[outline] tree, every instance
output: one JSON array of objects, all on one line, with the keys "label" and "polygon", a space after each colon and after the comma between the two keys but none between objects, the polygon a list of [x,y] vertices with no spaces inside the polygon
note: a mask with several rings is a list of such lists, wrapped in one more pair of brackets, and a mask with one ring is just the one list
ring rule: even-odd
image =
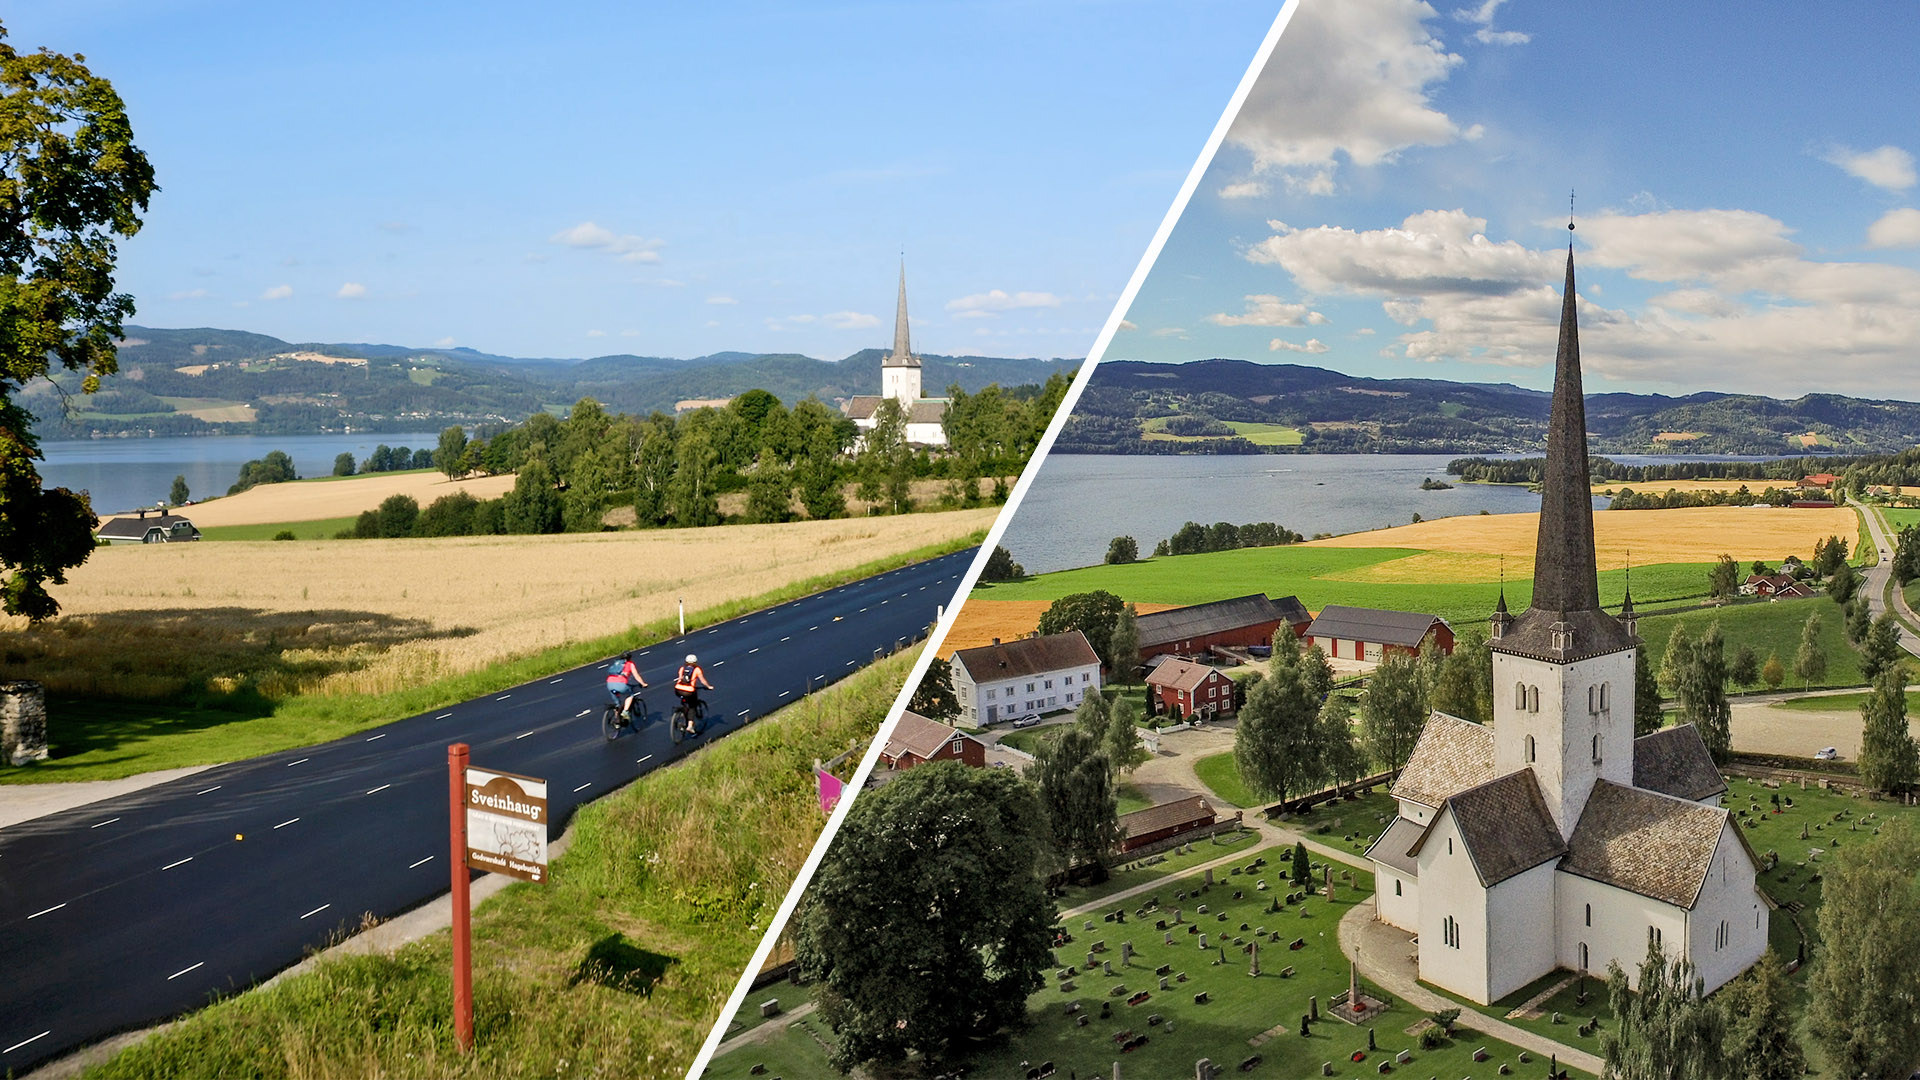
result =
[{"label": "tree", "polygon": [[1897,535],[1895,553],[1891,565],[1897,583],[1903,586],[1920,575],[1920,526],[1908,525],[1901,528]]},{"label": "tree", "polygon": [[786,469],[775,462],[772,452],[762,451],[758,464],[749,482],[745,519],[752,523],[774,523],[790,521],[794,516],[791,509],[792,479]]},{"label": "tree", "polygon": [[1368,753],[1381,765],[1390,770],[1399,770],[1405,763],[1426,721],[1426,690],[1418,661],[1395,653],[1375,669],[1362,698],[1361,713],[1362,731]]},{"label": "tree", "polygon": [[1452,654],[1438,657],[1429,704],[1431,709],[1484,725],[1492,722],[1492,655],[1485,632],[1473,627],[1465,630],[1457,640]]},{"label": "tree", "polygon": [[184,475],[176,475],[172,483],[169,499],[169,503],[174,506],[180,506],[190,502],[190,491]]},{"label": "tree", "polygon": [[666,525],[672,518],[670,499],[676,460],[677,428],[673,419],[660,412],[656,412],[641,424],[633,468],[636,491],[635,499],[636,521],[642,528]]},{"label": "tree", "polygon": [[982,570],[979,580],[985,582],[997,582],[1019,580],[1026,576],[1024,568],[1014,562],[1009,551],[1005,547],[997,545],[990,554]]},{"label": "tree", "polygon": [[1759,659],[1755,650],[1748,644],[1743,643],[1736,650],[1728,668],[1728,677],[1736,684],[1749,687],[1759,681]]},{"label": "tree", "polygon": [[332,470],[332,475],[336,477],[346,477],[354,475],[356,470],[356,463],[353,455],[349,452],[343,452],[336,457]]},{"label": "tree", "polygon": [[789,422],[798,451],[795,472],[799,483],[801,500],[810,519],[817,520],[842,517],[847,512],[840,474],[839,459],[844,449],[838,420],[816,397],[809,396],[794,407],[789,416]]},{"label": "tree", "polygon": [[1890,608],[1873,622],[1861,645],[1861,670],[1868,681],[1875,681],[1881,673],[1890,669],[1897,669],[1902,652],[1900,644],[1900,629]]},{"label": "tree", "polygon": [[436,499],[421,511],[415,526],[415,534],[425,537],[474,535],[474,517],[480,501],[468,492],[460,490]]},{"label": "tree", "polygon": [[1671,689],[1679,686],[1685,666],[1691,661],[1691,640],[1684,622],[1676,622],[1662,657],[1658,675],[1659,683]]},{"label": "tree", "polygon": [[1849,542],[1845,538],[1835,535],[1823,541],[1817,541],[1813,552],[1814,558],[1813,562],[1817,576],[1826,577],[1834,575],[1841,567],[1847,565]]},{"label": "tree", "polygon": [[1139,558],[1137,541],[1131,536],[1117,536],[1112,539],[1104,560],[1105,564],[1127,564],[1136,562]]},{"label": "tree", "polygon": [[1634,734],[1636,738],[1658,731],[1665,725],[1665,718],[1659,684],[1653,674],[1646,647],[1643,645],[1636,650],[1634,700]]},{"label": "tree", "polygon": [[1844,606],[1851,601],[1859,585],[1859,576],[1848,563],[1840,562],[1828,580],[1827,591],[1828,596]]},{"label": "tree", "polygon": [[1740,581],[1738,564],[1729,555],[1723,554],[1709,572],[1709,598],[1722,600],[1730,599],[1736,595]]},{"label": "tree", "polygon": [[1109,654],[1111,659],[1113,676],[1116,682],[1132,681],[1141,662],[1139,651],[1139,634],[1135,606],[1127,603],[1116,618],[1109,636]]},{"label": "tree", "polygon": [[1682,722],[1695,724],[1716,763],[1724,763],[1730,753],[1730,706],[1726,693],[1727,667],[1724,655],[1724,640],[1717,620],[1689,650],[1688,662],[1680,669],[1680,681],[1675,690]]},{"label": "tree", "polygon": [[1233,758],[1242,780],[1259,796],[1284,803],[1288,797],[1306,793],[1324,784],[1327,772],[1320,742],[1319,698],[1311,692],[1298,664],[1274,663],[1271,676],[1254,681],[1248,686],[1245,705],[1241,708],[1235,732]]},{"label": "tree", "polygon": [[404,494],[396,494],[388,497],[378,506],[379,535],[385,537],[409,537],[413,535],[421,511],[416,499]]},{"label": "tree", "polygon": [[1865,643],[1872,629],[1872,617],[1869,604],[1865,595],[1856,595],[1854,599],[1848,606],[1848,612],[1845,624],[1845,633],[1848,641],[1857,645]]},{"label": "tree", "polygon": [[1874,789],[1898,793],[1920,780],[1920,753],[1908,727],[1904,672],[1895,664],[1880,672],[1867,699],[1861,706],[1863,726],[1859,766],[1861,779]]},{"label": "tree", "polygon": [[1037,630],[1041,635],[1052,635],[1077,630],[1084,634],[1103,667],[1112,669],[1110,650],[1112,629],[1125,604],[1118,596],[1103,590],[1096,590],[1091,592],[1071,594],[1054,601],[1038,621]]},{"label": "tree", "polygon": [[437,468],[448,476],[449,481],[456,481],[466,474],[465,462],[468,439],[464,428],[456,425],[444,428],[439,437],[437,448],[433,453],[433,460]]},{"label": "tree", "polygon": [[1113,769],[1098,738],[1076,725],[1037,745],[1035,762],[1025,770],[1026,778],[1035,784],[1055,856],[1062,868],[1082,864],[1102,866],[1119,839]]},{"label": "tree", "polygon": [[1920,902],[1920,833],[1909,822],[1889,821],[1882,836],[1870,842],[1849,845],[1824,862],[1823,895],[1818,917],[1821,947],[1816,956],[1808,987],[1811,999],[1808,1010],[1809,1028],[1825,1053],[1829,1073],[1840,1076],[1904,1077],[1920,1057],[1920,998],[1915,997],[1912,973],[1920,967]]},{"label": "tree", "polygon": [[237,482],[229,488],[228,495],[234,495],[258,485],[287,482],[299,479],[291,458],[284,451],[274,450],[268,452],[263,458],[247,461],[241,468]]},{"label": "tree", "polygon": [[1355,739],[1351,723],[1351,710],[1346,700],[1329,694],[1322,704],[1318,716],[1319,732],[1317,738],[1321,750],[1323,766],[1327,779],[1336,784],[1348,783],[1359,778],[1368,771],[1367,757]]},{"label": "tree", "polygon": [[0,608],[38,622],[60,610],[44,586],[64,583],[66,571],[83,563],[94,548],[93,528],[99,523],[86,496],[63,487],[44,489],[35,462],[42,457],[31,414],[14,400],[25,384],[50,377],[64,387],[56,368],[81,373],[78,390],[91,395],[117,370],[116,345],[135,306],[131,295],[113,291],[118,239],[136,234],[155,186],[149,161],[135,145],[124,104],[106,79],[93,75],[79,58],[46,51],[19,53],[6,43],[0,26],[0,219]]},{"label": "tree", "polygon": [[1297,886],[1305,886],[1311,883],[1311,865],[1309,855],[1303,841],[1297,841],[1292,854],[1291,881]]},{"label": "tree", "polygon": [[897,1063],[913,1052],[938,1062],[974,1035],[1025,1022],[1028,996],[1045,984],[1055,912],[1037,877],[1043,819],[1032,788],[1004,770],[973,770],[949,761],[923,765],[855,801],[792,921],[796,959],[802,977],[814,984],[822,1020],[835,1032],[831,1063],[843,1073],[864,1062]]},{"label": "tree", "polygon": [[1723,1048],[1731,1076],[1743,1080],[1795,1080],[1806,1072],[1806,1057],[1794,1034],[1795,1020],[1792,1009],[1794,991],[1780,955],[1768,948],[1754,968],[1722,989],[1719,996],[1727,1011],[1727,1036]]},{"label": "tree", "polygon": [[1762,666],[1760,674],[1761,681],[1770,690],[1777,690],[1784,681],[1786,674],[1785,666],[1776,653],[1770,653],[1767,659]]},{"label": "tree", "polygon": [[1820,613],[1816,612],[1809,615],[1804,625],[1800,643],[1795,658],[1793,670],[1795,676],[1803,679],[1803,689],[1809,688],[1812,681],[1824,678],[1827,665],[1827,655],[1819,640],[1822,626]]},{"label": "tree", "polygon": [[681,422],[676,436],[671,480],[667,486],[667,504],[674,523],[682,527],[705,527],[719,524],[721,520],[715,484],[721,456],[713,438],[712,421],[700,415],[713,413],[711,409],[703,409],[691,414]]},{"label": "tree", "polygon": [[1090,736],[1096,744],[1104,744],[1111,721],[1112,714],[1104,695],[1097,692],[1087,694],[1075,712],[1075,726]]},{"label": "tree", "polygon": [[561,498],[555,487],[551,470],[543,458],[531,457],[516,475],[514,488],[503,497],[503,525],[506,532],[512,534],[543,534],[560,532],[562,528]]},{"label": "tree", "polygon": [[909,710],[934,720],[945,721],[960,714],[960,708],[952,683],[951,664],[946,660],[936,657],[930,663],[926,673],[909,702]]},{"label": "tree", "polygon": [[1731,1075],[1722,1052],[1726,1022],[1722,1009],[1704,999],[1703,986],[1690,961],[1679,957],[1669,965],[1659,944],[1652,944],[1638,969],[1637,988],[1630,989],[1628,976],[1616,962],[1610,963],[1607,990],[1616,1024],[1602,1033],[1601,1045],[1606,1077],[1622,1080],[1722,1080]]},{"label": "tree", "polygon": [[1118,699],[1113,703],[1104,743],[1104,749],[1113,768],[1118,772],[1129,772],[1149,756],[1140,739],[1137,724],[1137,709],[1130,699]]}]

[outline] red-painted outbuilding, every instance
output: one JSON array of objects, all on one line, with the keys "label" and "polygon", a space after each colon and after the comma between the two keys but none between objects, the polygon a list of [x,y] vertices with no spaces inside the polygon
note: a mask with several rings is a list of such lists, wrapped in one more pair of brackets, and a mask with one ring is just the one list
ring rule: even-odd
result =
[{"label": "red-painted outbuilding", "polygon": [[1143,661],[1157,655],[1202,655],[1215,646],[1244,648],[1269,645],[1281,625],[1291,626],[1296,636],[1304,635],[1312,617],[1295,595],[1274,599],[1262,593],[1139,615],[1137,619],[1140,655]]},{"label": "red-painted outbuilding", "polygon": [[984,767],[984,744],[950,726],[907,710],[901,716],[881,753],[882,764],[897,770],[904,770],[930,761],[955,760],[972,767]]},{"label": "red-painted outbuilding", "polygon": [[1235,711],[1233,681],[1217,670],[1202,664],[1176,658],[1163,661],[1147,676],[1146,683],[1154,695],[1158,711],[1169,714],[1176,706],[1183,716],[1204,718]]},{"label": "red-painted outbuilding", "polygon": [[1319,646],[1328,657],[1377,662],[1394,653],[1417,655],[1429,640],[1441,653],[1450,655],[1454,645],[1454,633],[1447,621],[1435,615],[1334,605],[1327,605],[1314,620],[1305,638],[1306,644]]}]

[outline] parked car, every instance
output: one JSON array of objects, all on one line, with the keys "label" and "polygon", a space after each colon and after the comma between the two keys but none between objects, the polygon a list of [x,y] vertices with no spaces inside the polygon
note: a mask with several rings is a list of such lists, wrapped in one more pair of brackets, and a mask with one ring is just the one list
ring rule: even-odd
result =
[{"label": "parked car", "polygon": [[1012,727],[1016,729],[1037,726],[1041,721],[1040,714],[1034,713],[1018,718],[1012,722]]},{"label": "parked car", "polygon": [[1839,759],[1839,755],[1836,747],[1826,747],[1817,751],[1814,756],[1814,760],[1823,760],[1830,761]]}]

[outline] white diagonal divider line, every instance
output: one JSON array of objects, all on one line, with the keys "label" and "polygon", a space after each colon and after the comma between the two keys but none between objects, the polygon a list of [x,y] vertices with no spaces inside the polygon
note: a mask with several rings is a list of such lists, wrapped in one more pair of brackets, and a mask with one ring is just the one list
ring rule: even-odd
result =
[{"label": "white diagonal divider line", "polygon": [[[853,799],[874,770],[881,750],[955,621],[960,607],[1019,507],[1104,353],[1198,186],[1301,0],[1285,0],[1118,300],[1003,507],[956,588],[954,596],[929,635],[887,717],[876,734],[773,919],[719,1016],[731,1017],[745,1001],[753,975],[761,970],[850,808]],[[725,1023],[715,1023],[689,1070],[688,1076],[701,1074],[725,1035]]]}]

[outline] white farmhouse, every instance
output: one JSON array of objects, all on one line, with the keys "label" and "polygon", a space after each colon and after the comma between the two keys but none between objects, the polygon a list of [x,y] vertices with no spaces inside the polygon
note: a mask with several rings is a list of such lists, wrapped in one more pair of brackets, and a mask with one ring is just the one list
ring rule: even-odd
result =
[{"label": "white farmhouse", "polygon": [[890,398],[900,404],[906,418],[905,440],[909,445],[946,446],[944,421],[949,399],[922,397],[922,361],[911,352],[904,269],[902,265],[900,278],[893,351],[882,360],[882,393],[876,396],[859,394],[848,401],[845,413],[864,432],[874,429],[881,404]]},{"label": "white farmhouse", "polygon": [[1032,714],[1077,708],[1088,695],[1101,691],[1100,661],[1080,630],[1003,642],[996,638],[991,645],[957,651],[952,658],[952,682],[962,715],[970,725],[983,726]]},{"label": "white farmhouse", "polygon": [[1599,605],[1570,248],[1557,359],[1531,607],[1515,618],[1501,598],[1491,624],[1495,695],[1494,722],[1488,726],[1433,713],[1393,790],[1399,816],[1368,851],[1375,865],[1379,919],[1417,935],[1420,978],[1484,1005],[1553,971],[1604,972],[1613,961],[1631,974],[1656,942],[1668,958],[1689,958],[1710,992],[1756,962],[1767,948],[1770,901],[1756,883],[1758,860],[1735,820],[1719,804],[1724,785],[1697,730],[1690,725],[1633,738],[1636,636],[1630,595],[1616,618]]}]

